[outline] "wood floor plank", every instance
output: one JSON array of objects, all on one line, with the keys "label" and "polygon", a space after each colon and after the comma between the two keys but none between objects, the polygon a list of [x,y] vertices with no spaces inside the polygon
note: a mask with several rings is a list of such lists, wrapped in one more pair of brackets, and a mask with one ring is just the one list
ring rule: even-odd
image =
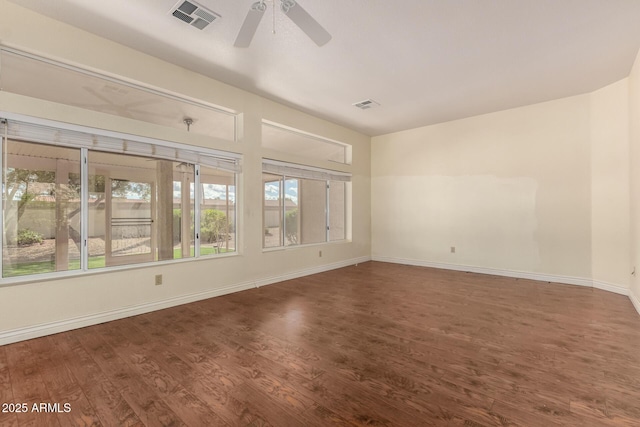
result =
[{"label": "wood floor plank", "polygon": [[29,341],[33,357],[38,365],[42,367],[41,376],[44,384],[54,404],[59,405],[57,415],[61,425],[86,426],[98,426],[102,425],[94,409],[86,397],[82,389],[65,364],[63,356],[51,341],[51,336],[44,339]]},{"label": "wood floor plank", "polygon": [[[208,334],[210,338],[225,346],[229,349],[227,353],[216,352],[220,357],[215,360],[223,365],[235,366],[247,380],[253,382],[257,388],[270,389],[274,384],[279,395],[283,390],[277,385],[283,381],[276,378],[280,377],[286,380],[290,379],[288,369],[275,362],[266,359],[245,348],[240,344],[232,340],[224,334],[220,335],[213,335]],[[187,337],[192,339],[179,341],[171,340],[169,341],[181,348],[191,348],[195,342],[195,347],[207,346],[203,342],[206,338],[198,335],[192,331],[180,331],[180,338]],[[352,397],[346,394],[345,389],[341,387],[337,399],[341,404],[354,405],[356,409],[370,406],[358,401],[357,397]],[[311,401],[319,396],[312,394],[317,391],[316,387],[307,388],[300,382],[296,382],[297,390],[306,396]],[[171,328],[171,324],[162,324],[162,319],[158,322],[145,323],[145,327],[152,328],[167,329]],[[385,418],[371,414],[376,410],[370,410],[367,415],[358,414],[359,417],[365,417],[371,421],[375,419],[381,422]],[[271,376],[264,373],[269,371],[274,372]],[[306,394],[304,390],[314,390]],[[380,406],[386,406],[382,402]],[[291,388],[286,387],[284,391]]]},{"label": "wood floor plank", "polygon": [[[380,371],[377,377],[381,382],[375,385],[376,391],[384,393],[389,392],[387,383],[394,385],[406,383],[412,384],[409,396],[419,394],[425,378],[420,373],[416,379],[416,371],[407,370],[402,374],[393,371],[402,372],[402,369],[398,370],[398,350],[394,347],[395,353],[394,368],[387,367],[379,371],[371,362],[376,360],[374,353],[367,354],[368,363],[358,371],[349,372],[349,375],[361,378],[368,376],[375,375]],[[261,345],[253,348],[257,352],[263,353],[274,359],[284,360],[287,365],[295,369],[303,365],[288,357],[292,354],[286,346],[278,345],[278,340],[270,339],[265,335],[261,335],[257,341]],[[348,362],[349,358],[354,358],[353,353],[357,359],[360,348],[348,353],[333,352],[329,351],[329,347],[323,343],[317,343],[315,349],[311,348],[307,351],[301,350],[307,357],[318,361],[318,357],[314,355],[313,351],[321,352],[331,359],[340,361],[339,365],[332,364],[325,366],[329,370],[340,369],[340,365]],[[441,383],[430,377],[431,384],[423,390],[422,394],[431,394],[431,388],[437,388],[441,390]],[[482,396],[474,396],[474,405],[479,405],[489,408],[493,401],[488,398],[486,404],[481,403]],[[468,399],[471,393],[467,390],[456,390],[457,398]],[[402,398],[404,390],[397,389],[391,393],[398,398]],[[316,335],[310,334],[304,338],[311,339]],[[450,388],[445,394],[452,395]],[[340,349],[345,350],[346,346],[342,345]],[[253,334],[259,334],[259,331],[254,331]],[[375,343],[381,343],[378,339]],[[250,343],[245,343],[250,347]],[[383,360],[379,361],[384,364]]]},{"label": "wood floor plank", "polygon": [[40,403],[49,403],[53,401],[48,393],[40,375],[40,371],[42,367],[38,365],[30,350],[30,346],[28,341],[9,345],[5,347],[11,378],[13,397],[15,402],[25,404],[28,409],[26,412],[16,414],[20,425],[49,426],[60,426],[59,421],[55,413],[45,411],[41,413],[38,408]]},{"label": "wood floor plank", "polygon": [[[139,316],[132,320],[140,325],[128,325],[132,344],[142,347],[146,346],[150,354],[158,355],[156,360],[191,392],[207,403],[209,407],[229,425],[270,425],[252,404],[237,400],[229,392],[244,381],[240,376],[227,370],[215,360],[215,356],[220,354],[219,348],[209,345],[192,345],[183,339],[185,334],[174,335],[168,332],[171,326],[163,327],[156,322],[148,320],[152,315]],[[146,339],[152,336],[156,338],[161,336],[161,341]],[[142,329],[150,332],[145,335]]]},{"label": "wood floor plank", "polygon": [[0,426],[49,425],[179,426],[184,425],[243,426],[357,426],[364,425],[393,426],[597,426],[640,425],[640,318],[626,297],[595,289],[512,278],[372,262],[327,272],[22,343],[0,347],[0,399],[41,402],[70,401],[76,411],[69,414],[0,414]]},{"label": "wood floor plank", "polygon": [[[83,346],[103,372],[107,375],[123,397],[145,425],[150,426],[187,426],[168,406],[157,394],[153,389],[145,385],[145,382],[141,375],[134,371],[125,360],[123,356],[119,355],[97,334],[86,329],[81,329],[77,333],[79,340]],[[102,327],[98,324],[97,328]]]},{"label": "wood floor plank", "polygon": [[[0,347],[0,403],[9,405],[16,403],[11,386],[12,385],[8,362],[5,347]],[[4,410],[0,411],[0,426],[12,427],[18,425],[18,420],[14,411],[7,406]]]},{"label": "wood floor plank", "polygon": [[[422,395],[429,395],[427,399],[418,400],[422,384],[411,379],[394,373],[388,365],[383,368],[372,367],[367,363],[360,367],[356,364],[363,361],[361,357],[345,358],[342,354],[328,352],[324,347],[323,356],[330,356],[326,360],[313,354],[313,350],[307,350],[280,345],[272,354],[270,363],[274,365],[283,361],[281,355],[301,355],[302,359],[283,365],[283,369],[296,368],[304,368],[297,373],[303,377],[301,384],[305,388],[306,381],[310,380],[309,373],[321,373],[311,380],[313,393],[322,390],[321,399],[337,396],[339,400],[323,400],[323,404],[331,407],[352,401],[342,391],[354,388],[354,394],[359,389],[363,390],[372,401],[368,406],[377,407],[379,413],[382,408],[386,411],[378,414],[359,415],[359,419],[385,420],[384,412],[395,412],[396,418],[403,412],[409,412],[408,417],[402,421],[407,425],[413,424],[416,419],[427,419],[440,420],[444,415],[439,407],[435,407],[429,403],[433,396],[431,389],[422,389]],[[235,331],[229,328],[223,329],[223,335],[218,338],[225,342],[231,337],[256,354],[261,354],[269,350],[269,344],[276,345],[277,339],[270,339],[258,331],[241,327]],[[460,403],[474,408],[479,405],[483,405],[481,396],[472,396],[466,393]],[[341,385],[343,378],[357,380],[358,388],[351,387],[348,382]],[[261,344],[253,347],[251,339],[243,338],[243,334],[255,335],[255,340]],[[332,387],[336,383],[340,384],[341,388]],[[308,362],[314,365],[305,367]],[[442,399],[450,398],[448,395]]]},{"label": "wood floor plank", "polygon": [[51,336],[49,342],[53,343],[65,360],[65,364],[79,384],[103,425],[114,425],[131,427],[142,425],[142,423],[131,407],[122,396],[107,374],[102,370],[79,342],[77,332],[73,331]]},{"label": "wood floor plank", "polygon": [[162,368],[146,348],[142,347],[136,347],[129,339],[132,335],[130,330],[124,330],[118,327],[123,322],[114,322],[110,324],[101,325],[102,337],[116,353],[126,358],[131,366],[149,387],[155,391],[186,425],[199,425],[203,426],[214,425],[227,425],[222,419],[194,394],[188,390],[167,371]]}]

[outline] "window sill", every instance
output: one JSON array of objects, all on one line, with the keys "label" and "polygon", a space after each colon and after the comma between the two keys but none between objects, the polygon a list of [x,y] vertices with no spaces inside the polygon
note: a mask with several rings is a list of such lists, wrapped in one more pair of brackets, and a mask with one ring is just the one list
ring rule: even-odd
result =
[{"label": "window sill", "polygon": [[329,245],[337,244],[341,244],[352,243],[352,241],[347,239],[339,240],[328,242],[314,243],[301,245],[279,246],[278,247],[262,248],[262,253],[276,252],[289,250],[302,248],[317,247],[325,247]]}]

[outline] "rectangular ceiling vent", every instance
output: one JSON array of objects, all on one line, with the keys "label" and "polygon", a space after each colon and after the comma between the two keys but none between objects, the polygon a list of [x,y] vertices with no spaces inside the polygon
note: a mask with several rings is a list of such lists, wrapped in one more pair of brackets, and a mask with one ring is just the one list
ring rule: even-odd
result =
[{"label": "rectangular ceiling vent", "polygon": [[380,105],[379,103],[371,99],[367,99],[353,104],[352,105],[363,110],[375,107]]},{"label": "rectangular ceiling vent", "polygon": [[210,10],[209,10],[195,2],[190,0],[181,0],[168,12],[176,18],[192,26],[202,30],[217,19],[222,16]]}]

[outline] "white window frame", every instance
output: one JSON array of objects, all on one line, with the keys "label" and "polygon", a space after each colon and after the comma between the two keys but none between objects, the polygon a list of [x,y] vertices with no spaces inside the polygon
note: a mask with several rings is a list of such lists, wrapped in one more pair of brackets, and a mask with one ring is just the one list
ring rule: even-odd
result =
[{"label": "white window frame", "polygon": [[[282,245],[265,247],[263,242],[263,252],[270,251],[311,246],[340,242],[348,240],[346,231],[343,239],[339,240],[330,240],[330,215],[331,211],[330,200],[330,182],[351,182],[352,174],[304,165],[285,162],[269,159],[263,159],[262,164],[262,174],[269,174],[280,177],[278,180],[281,184],[281,198],[283,199],[281,216],[280,233],[280,237],[282,240]],[[301,179],[321,181],[325,182],[325,240],[321,242],[293,245],[286,245],[286,215],[285,188],[287,179]],[[262,187],[263,208],[262,217],[263,225],[262,230],[264,230],[265,211],[264,198],[264,183]],[[347,204],[345,200],[344,216],[345,228],[347,221]],[[345,199],[347,196],[347,191],[345,191]]]},{"label": "white window frame", "polygon": [[[239,255],[237,227],[234,252],[201,256],[200,251],[200,202],[202,198],[200,183],[200,165],[221,169],[234,174],[235,204],[233,223],[237,224],[238,200],[238,178],[242,170],[241,166],[242,154],[211,149],[134,135],[64,123],[7,112],[0,111],[0,140],[1,146],[10,139],[20,141],[66,147],[79,149],[81,189],[80,199],[81,207],[81,249],[80,269],[74,270],[57,271],[10,277],[2,277],[4,257],[0,257],[0,287],[8,285],[83,275],[105,273],[111,271],[161,265],[169,263],[187,262],[204,258],[218,258]],[[88,207],[89,191],[88,184],[89,170],[88,155],[90,151],[110,152],[177,161],[188,161],[194,165],[194,189],[195,193],[194,220],[196,230],[194,256],[171,260],[156,261],[92,269],[88,268],[88,241],[89,211]],[[25,129],[25,135],[21,136],[12,135],[9,127],[16,124],[23,125]],[[5,168],[4,152],[0,148],[0,164]],[[0,224],[4,224],[4,207],[0,212]],[[0,246],[4,247],[4,236],[0,231]],[[152,152],[140,152],[141,148]]]}]

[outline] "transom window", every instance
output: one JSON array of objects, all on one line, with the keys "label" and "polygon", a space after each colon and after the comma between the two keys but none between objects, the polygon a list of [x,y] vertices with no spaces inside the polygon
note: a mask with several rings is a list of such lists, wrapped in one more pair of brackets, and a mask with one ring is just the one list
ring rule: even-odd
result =
[{"label": "transom window", "polygon": [[262,146],[269,149],[312,159],[347,164],[351,164],[351,146],[343,143],[319,136],[308,133],[279,124],[265,120],[262,121]]},{"label": "transom window", "polygon": [[182,119],[191,118],[189,128],[191,132],[232,141],[236,139],[236,114],[229,110],[197,99],[193,99],[98,73],[0,45],[0,87],[5,91],[127,118],[183,130],[188,126]]}]

